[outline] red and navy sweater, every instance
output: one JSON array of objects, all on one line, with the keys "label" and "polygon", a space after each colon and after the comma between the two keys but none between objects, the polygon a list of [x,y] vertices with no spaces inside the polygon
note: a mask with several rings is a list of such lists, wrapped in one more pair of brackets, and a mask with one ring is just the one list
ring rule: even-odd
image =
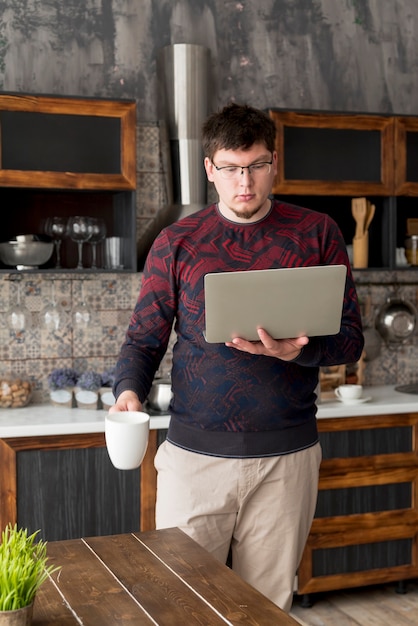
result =
[{"label": "red and navy sweater", "polygon": [[[116,396],[128,389],[135,391],[142,402],[146,399],[154,376],[166,351],[173,325],[176,333],[176,342],[173,349],[171,418],[167,439],[176,445],[195,452],[225,457],[253,457],[285,454],[309,447],[317,442],[315,391],[318,381],[318,367],[357,362],[363,347],[362,327],[356,292],[343,238],[337,224],[327,215],[275,200],[267,216],[255,223],[242,224],[229,221],[220,214],[217,205],[212,205],[165,228],[156,239],[147,258],[140,292],[119,357],[114,392]],[[251,355],[220,344],[208,344],[204,338],[204,275],[210,272],[249,270],[319,265],[344,264],[348,267],[341,330],[336,336],[313,337],[294,361],[286,362],[272,357]]]}]

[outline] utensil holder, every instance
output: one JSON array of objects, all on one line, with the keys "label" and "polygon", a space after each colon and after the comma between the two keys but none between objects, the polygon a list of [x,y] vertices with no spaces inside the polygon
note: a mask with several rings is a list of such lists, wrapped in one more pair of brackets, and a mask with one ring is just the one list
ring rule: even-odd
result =
[{"label": "utensil holder", "polygon": [[353,240],[353,268],[368,268],[368,233],[365,233],[364,236],[355,238]]}]

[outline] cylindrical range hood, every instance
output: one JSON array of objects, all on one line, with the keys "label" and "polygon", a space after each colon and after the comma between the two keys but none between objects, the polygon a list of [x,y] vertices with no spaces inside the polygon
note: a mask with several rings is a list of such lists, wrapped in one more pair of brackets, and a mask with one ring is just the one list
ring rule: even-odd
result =
[{"label": "cylindrical range hood", "polygon": [[160,102],[160,115],[167,121],[170,140],[173,180],[173,191],[174,203],[186,210],[195,207],[195,211],[206,204],[206,177],[203,164],[203,154],[201,144],[201,128],[208,114],[209,50],[200,45],[182,43],[163,47],[158,57],[158,71]]}]

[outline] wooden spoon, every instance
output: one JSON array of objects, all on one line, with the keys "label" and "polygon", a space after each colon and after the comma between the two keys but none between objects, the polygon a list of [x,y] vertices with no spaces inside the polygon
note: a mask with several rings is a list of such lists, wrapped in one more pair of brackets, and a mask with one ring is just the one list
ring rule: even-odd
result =
[{"label": "wooden spoon", "polygon": [[364,228],[367,212],[367,203],[366,198],[352,198],[352,214],[354,218],[356,223],[355,238],[362,238],[364,235]]},{"label": "wooden spoon", "polygon": [[364,232],[366,233],[375,214],[375,205],[371,204],[370,204],[368,208],[367,215],[365,221],[364,228]]}]

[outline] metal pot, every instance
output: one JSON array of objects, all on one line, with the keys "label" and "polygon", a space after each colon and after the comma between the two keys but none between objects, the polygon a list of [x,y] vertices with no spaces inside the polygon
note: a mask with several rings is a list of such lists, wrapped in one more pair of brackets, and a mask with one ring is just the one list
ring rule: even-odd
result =
[{"label": "metal pot", "polygon": [[415,333],[417,322],[417,310],[413,304],[401,298],[393,297],[389,297],[378,313],[376,319],[376,328],[382,337],[390,347],[395,347],[406,342]]},{"label": "metal pot", "polygon": [[149,404],[152,408],[156,410],[165,411],[168,409],[172,395],[171,384],[171,380],[166,380],[158,379],[153,381],[151,389],[147,399]]}]

